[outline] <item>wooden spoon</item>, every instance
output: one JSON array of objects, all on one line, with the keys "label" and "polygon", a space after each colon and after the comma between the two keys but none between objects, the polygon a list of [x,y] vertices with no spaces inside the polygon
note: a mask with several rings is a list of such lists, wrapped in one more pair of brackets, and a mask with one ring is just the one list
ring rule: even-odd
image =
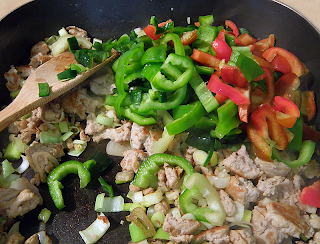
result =
[{"label": "wooden spoon", "polygon": [[[85,80],[92,75],[107,63],[114,59],[118,55],[117,51],[113,50],[111,57],[89,70],[79,75],[73,79],[65,81],[58,80],[57,74],[65,70],[65,68],[71,64],[76,63],[76,61],[73,54],[69,52],[65,52],[56,57],[53,58],[40,66],[28,77],[18,95],[11,103],[0,112],[0,131],[4,130],[8,126],[13,122],[17,120],[26,114],[40,106],[42,106],[73,88]],[[44,83],[46,81],[50,87],[50,95],[45,97],[39,97],[39,92],[38,83]]]}]

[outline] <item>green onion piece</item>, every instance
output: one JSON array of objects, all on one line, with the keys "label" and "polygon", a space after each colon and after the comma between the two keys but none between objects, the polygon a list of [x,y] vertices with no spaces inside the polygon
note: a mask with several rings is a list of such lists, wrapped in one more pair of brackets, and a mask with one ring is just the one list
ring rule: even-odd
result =
[{"label": "green onion piece", "polygon": [[[124,202],[124,198],[121,196],[117,196],[112,198],[108,197],[104,197],[104,195],[103,195],[103,199],[100,193],[96,199],[95,207],[95,211],[98,212],[119,212],[123,211]],[[105,193],[101,193],[103,194]]]},{"label": "green onion piece", "polygon": [[48,221],[51,215],[51,211],[46,208],[43,208],[39,214],[38,216],[38,220],[43,221],[45,223]]},{"label": "green onion piece", "polygon": [[69,131],[68,124],[68,122],[66,121],[60,121],[59,124],[59,128],[61,132],[61,133],[65,133]]},{"label": "green onion piece", "polygon": [[53,130],[55,131],[49,130],[47,131],[43,131],[39,133],[40,141],[42,143],[57,143],[61,142],[60,138],[61,134],[59,130]]},{"label": "green onion piece", "polygon": [[96,118],[96,122],[102,125],[109,126],[111,126],[113,123],[113,118],[111,118],[103,114],[98,114],[98,116]]},{"label": "green onion piece", "polygon": [[163,224],[165,219],[165,215],[162,212],[158,211],[159,212],[155,212],[152,216],[151,219],[150,219],[152,223],[155,228],[160,228]]},{"label": "green onion piece", "polygon": [[15,170],[11,164],[6,158],[2,163],[2,174],[4,179],[5,179],[10,175],[15,172]]},{"label": "green onion piece", "polygon": [[44,83],[38,83],[39,91],[39,97],[42,97],[49,96],[50,92],[50,88],[48,83],[46,82]]},{"label": "green onion piece", "polygon": [[132,222],[132,223],[129,224],[129,229],[130,235],[132,242],[135,242],[133,243],[139,242],[146,239],[147,237],[144,233],[141,228],[139,228],[136,224]]},{"label": "green onion piece", "polygon": [[4,158],[10,160],[18,160],[20,158],[21,154],[21,152],[17,150],[16,144],[15,142],[11,142],[11,144],[10,142],[5,150],[4,157]]},{"label": "green onion piece", "polygon": [[130,211],[130,212],[137,207],[141,207],[144,211],[146,210],[144,206],[143,206],[138,203],[124,203],[123,210],[124,211]]},{"label": "green onion piece", "polygon": [[74,140],[73,142],[74,146],[74,150],[70,150],[68,153],[68,155],[77,157],[81,155],[84,150],[85,150],[87,146],[87,142],[80,140]]},{"label": "green onion piece", "polygon": [[156,233],[153,237],[153,239],[170,240],[170,235],[167,231],[166,233],[162,228],[160,228],[156,231]]},{"label": "green onion piece", "polygon": [[25,153],[25,151],[28,147],[28,145],[23,142],[21,138],[17,137],[13,137],[13,140],[18,151],[22,153]]},{"label": "green onion piece", "polygon": [[79,134],[80,133],[80,129],[76,126],[69,126],[69,131],[73,132],[73,134]]},{"label": "green onion piece", "polygon": [[207,166],[210,161],[212,156],[215,149],[215,143],[212,143],[207,157],[203,165],[205,168]]},{"label": "green onion piece", "polygon": [[78,73],[76,74],[80,74],[89,70],[89,69],[81,64],[75,63],[76,64],[71,64],[70,67],[71,70],[74,70]]},{"label": "green onion piece", "polygon": [[9,188],[13,182],[19,178],[20,178],[20,175],[16,174],[10,174],[5,180],[3,177],[1,173],[0,176],[0,185],[4,188]]},{"label": "green onion piece", "polygon": [[95,205],[95,210],[98,211],[96,210],[101,209],[103,208],[105,193],[100,193],[102,194],[98,194],[96,198]]},{"label": "green onion piece", "polygon": [[61,142],[62,141],[65,141],[73,135],[73,132],[69,131],[65,133],[60,137]]},{"label": "green onion piece", "polygon": [[245,209],[244,210],[243,217],[241,221],[242,222],[250,223],[251,221],[252,215],[252,211]]},{"label": "green onion piece", "polygon": [[58,79],[61,80],[67,80],[75,78],[77,76],[77,72],[75,70],[71,70],[70,68],[58,74],[57,75]]},{"label": "green onion piece", "polygon": [[114,194],[112,186],[110,185],[100,176],[98,179],[98,180],[103,188],[104,188],[105,191],[109,193],[109,197],[112,198],[114,197]]}]

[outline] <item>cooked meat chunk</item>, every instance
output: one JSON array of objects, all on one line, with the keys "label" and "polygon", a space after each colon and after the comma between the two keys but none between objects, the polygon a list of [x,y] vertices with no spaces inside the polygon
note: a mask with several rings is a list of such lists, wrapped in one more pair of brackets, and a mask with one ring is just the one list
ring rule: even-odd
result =
[{"label": "cooked meat chunk", "polygon": [[38,176],[41,181],[42,182],[46,182],[47,177],[46,173],[50,173],[58,164],[57,159],[65,155],[63,149],[63,145],[60,143],[40,143],[34,142],[27,148],[25,153],[29,162],[31,168],[35,171],[36,175],[36,179]]},{"label": "cooked meat chunk", "polygon": [[21,83],[23,83],[24,79],[19,76],[18,73],[17,69],[13,66],[11,66],[11,69],[7,72],[4,75],[4,76],[7,81],[6,85],[7,89],[11,92],[17,91],[20,87]]},{"label": "cooked meat chunk", "polygon": [[146,160],[147,157],[145,153],[141,150],[137,150],[133,149],[134,150],[127,150],[123,153],[124,157],[121,161],[120,164],[123,170],[131,172],[137,172],[138,169],[142,162]]},{"label": "cooked meat chunk", "polygon": [[[190,242],[193,237],[193,235],[192,235],[197,228],[201,225],[198,221],[191,219],[184,219],[180,217],[174,217],[172,213],[168,212],[166,216],[163,226],[163,230],[169,233],[171,237],[170,238],[170,239],[175,241]],[[180,240],[180,238],[182,239],[184,240]],[[186,240],[188,241],[183,241]]]},{"label": "cooked meat chunk", "polygon": [[85,132],[88,135],[93,135],[102,132],[105,128],[105,126],[100,124],[96,122],[96,117],[94,113],[90,113],[87,117]]},{"label": "cooked meat chunk", "polygon": [[38,244],[40,243],[39,240],[38,234],[36,234],[38,233],[34,234],[27,239],[24,243],[25,244]]},{"label": "cooked meat chunk", "polygon": [[48,46],[45,41],[40,41],[31,48],[31,57],[35,56],[35,55],[40,53],[45,55],[49,53],[49,51],[50,51]]},{"label": "cooked meat chunk", "polygon": [[103,100],[99,97],[92,97],[87,94],[87,90],[85,89],[78,89],[74,91],[73,91],[62,97],[61,104],[62,107],[66,113],[69,113],[77,115],[81,120],[85,120],[87,118],[87,114],[95,112],[96,108],[103,105]]},{"label": "cooked meat chunk", "polygon": [[320,217],[316,217],[314,218],[310,218],[309,222],[311,226],[315,229],[320,229]]},{"label": "cooked meat chunk", "polygon": [[46,105],[45,105],[43,109],[43,113],[41,114],[41,118],[43,122],[54,123],[61,122],[64,117],[64,113],[59,103],[50,103]]},{"label": "cooked meat chunk", "polygon": [[99,133],[93,135],[93,141],[98,143],[100,141],[104,139],[110,139],[115,141],[116,142],[122,142],[129,141],[130,139],[130,135],[132,123],[128,121],[124,121],[122,126],[115,128],[108,128],[104,130]]},{"label": "cooked meat chunk", "polygon": [[222,226],[220,227],[218,226],[211,229],[204,231],[199,234],[196,235],[194,239],[195,239],[196,242],[204,241],[208,241],[212,243],[219,244],[226,244],[230,243],[229,231],[229,227],[227,226]]},{"label": "cooked meat chunk", "polygon": [[7,242],[5,243],[8,244],[23,244],[25,239],[24,236],[21,235],[18,231],[14,231],[8,238]]},{"label": "cooked meat chunk", "polygon": [[242,145],[240,149],[236,152],[233,153],[228,157],[222,161],[222,164],[227,168],[233,172],[247,179],[255,179],[262,175],[263,172],[255,165],[253,161],[249,156],[246,150],[246,149],[245,145]]},{"label": "cooked meat chunk", "polygon": [[265,215],[267,219],[271,222],[272,226],[279,229],[281,232],[297,238],[299,238],[301,233],[302,234],[306,234],[306,233],[310,227],[306,221],[300,216],[298,208],[285,204],[278,202],[270,202],[266,207],[267,211]]},{"label": "cooked meat chunk", "polygon": [[74,26],[70,26],[65,29],[67,30],[69,34],[77,36],[86,37],[87,37],[87,33],[84,29]]},{"label": "cooked meat chunk", "polygon": [[19,191],[24,191],[22,190],[28,189],[30,190],[38,196],[40,200],[39,204],[42,205],[43,201],[42,197],[39,191],[39,188],[37,187],[33,184],[27,179],[25,177],[21,177],[17,179],[11,184],[10,188],[15,189]]},{"label": "cooked meat chunk", "polygon": [[227,187],[226,186],[225,190],[233,199],[234,200],[244,204],[245,208],[249,207],[250,203],[256,202],[259,196],[259,190],[254,186],[252,182],[241,177],[236,176],[232,176]]},{"label": "cooked meat chunk", "polygon": [[53,58],[53,57],[50,53],[49,55],[41,53],[39,53],[31,57],[29,64],[31,67],[36,68]]},{"label": "cooked meat chunk", "polygon": [[220,199],[221,201],[227,216],[233,216],[236,210],[236,206],[235,206],[234,202],[224,190],[220,190],[219,193]]},{"label": "cooked meat chunk", "polygon": [[253,235],[256,239],[257,244],[277,244],[281,243],[284,239],[288,238],[288,235],[283,233],[279,230],[273,226],[271,224],[270,220],[265,216],[267,211],[266,208],[261,208],[257,206],[255,206],[252,212],[252,227]]},{"label": "cooked meat chunk", "polygon": [[170,205],[165,201],[167,200],[162,200],[162,201],[154,205],[154,209],[159,212],[164,213],[162,214],[166,215],[170,209]]},{"label": "cooked meat chunk", "polygon": [[164,169],[166,180],[166,184],[168,188],[174,189],[178,187],[178,188],[180,187],[179,183],[180,177],[180,175],[183,171],[179,166],[175,167],[171,167],[169,164],[165,163],[164,165]]},{"label": "cooked meat chunk", "polygon": [[271,162],[265,161],[257,157],[256,157],[254,161],[257,166],[269,177],[280,176],[285,176],[290,172],[291,168],[290,168],[286,165],[284,163],[275,161]]},{"label": "cooked meat chunk", "polygon": [[10,218],[14,218],[18,216],[22,216],[28,212],[34,209],[41,201],[41,199],[34,193],[29,189],[27,189],[20,191],[15,189],[9,188],[0,188],[0,211],[2,215],[7,216]]},{"label": "cooked meat chunk", "polygon": [[245,230],[230,230],[230,239],[232,243],[237,244],[255,244],[256,242],[255,238],[247,231]]}]

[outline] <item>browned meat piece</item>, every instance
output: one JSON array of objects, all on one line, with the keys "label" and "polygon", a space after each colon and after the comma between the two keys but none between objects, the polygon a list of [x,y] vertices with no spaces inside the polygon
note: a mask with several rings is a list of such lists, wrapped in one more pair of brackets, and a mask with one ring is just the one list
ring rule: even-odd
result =
[{"label": "browned meat piece", "polygon": [[197,242],[204,241],[208,241],[212,243],[219,244],[226,244],[230,243],[229,231],[229,227],[227,226],[218,226],[211,229],[204,231],[199,234],[198,233],[195,237],[195,241]]},{"label": "browned meat piece", "polygon": [[61,104],[55,103],[49,103],[43,107],[43,111],[41,115],[41,118],[43,122],[54,123],[60,122],[64,118],[64,114],[63,110],[60,105]]},{"label": "browned meat piece", "polygon": [[31,57],[29,64],[32,68],[36,68],[53,58],[53,56],[51,55],[47,55],[40,53],[37,54]]},{"label": "browned meat piece", "polygon": [[163,226],[163,230],[169,233],[170,235],[170,240],[178,242],[189,242],[192,240],[194,231],[201,225],[198,221],[191,219],[185,219],[178,217],[174,217],[172,213],[169,212],[166,216]]},{"label": "browned meat piece", "polygon": [[234,215],[235,211],[236,211],[236,207],[234,203],[234,202],[224,190],[220,190],[219,192],[219,196],[225,211],[227,216],[231,216]]},{"label": "browned meat piece", "polygon": [[38,234],[36,234],[38,233],[34,234],[27,239],[24,243],[25,244],[38,244],[40,243],[39,240]]},{"label": "browned meat piece", "polygon": [[31,168],[35,171],[37,180],[38,176],[41,181],[42,182],[46,182],[47,177],[46,173],[50,173],[58,164],[57,158],[59,158],[65,155],[63,149],[63,145],[60,143],[40,143],[34,142],[27,148],[25,153],[29,162]]},{"label": "browned meat piece", "polygon": [[31,57],[35,56],[35,55],[40,53],[45,55],[49,53],[49,51],[50,51],[48,46],[44,41],[40,41],[31,48]]},{"label": "browned meat piece", "polygon": [[180,186],[179,184],[180,176],[183,171],[180,167],[171,167],[169,164],[165,163],[164,166],[164,170],[166,178],[166,183],[167,187],[171,188],[172,189],[179,188]]},{"label": "browned meat piece", "polygon": [[268,177],[281,176],[285,176],[290,172],[291,168],[290,168],[286,165],[284,163],[275,161],[271,162],[265,161],[257,157],[255,159],[255,163]]},{"label": "browned meat piece", "polygon": [[86,37],[87,37],[87,32],[85,30],[75,26],[70,26],[65,29],[67,30],[69,34],[77,36]]},{"label": "browned meat piece", "polygon": [[249,156],[244,145],[242,145],[240,149],[236,152],[233,153],[228,157],[222,161],[222,164],[227,168],[233,172],[247,179],[255,179],[262,175],[263,173],[257,166]]},{"label": "browned meat piece", "polygon": [[116,142],[123,142],[128,141],[130,140],[130,136],[132,123],[128,121],[123,121],[123,125],[119,127],[115,128],[108,128],[104,130],[99,133],[93,135],[93,141],[98,143],[100,141],[104,139],[110,139],[115,141]]},{"label": "browned meat piece", "polygon": [[100,124],[96,122],[96,117],[94,113],[90,113],[87,117],[86,127],[85,129],[85,133],[88,135],[93,135],[102,132],[105,128],[105,126]]},{"label": "browned meat piece", "polygon": [[254,186],[252,182],[241,177],[236,176],[232,176],[227,187],[226,186],[225,190],[233,199],[234,200],[244,204],[245,208],[248,208],[250,204],[256,202],[259,197],[259,190]]},{"label": "browned meat piece", "polygon": [[141,150],[136,150],[132,149],[134,150],[128,150],[123,153],[124,157],[121,161],[120,164],[123,170],[131,172],[137,172],[138,169],[142,162],[146,160],[147,158],[146,154]]},{"label": "browned meat piece", "polygon": [[17,231],[14,232],[9,236],[7,241],[6,244],[23,244],[25,239],[24,236],[23,236]]},{"label": "browned meat piece", "polygon": [[7,81],[6,85],[7,89],[11,92],[17,91],[20,87],[21,83],[25,82],[24,81],[24,79],[19,76],[18,73],[17,69],[13,66],[11,66],[11,69],[7,72],[4,75],[4,76]]},{"label": "browned meat piece", "polygon": [[256,242],[255,238],[247,231],[245,230],[230,230],[230,239],[232,243],[237,244],[255,244]]},{"label": "browned meat piece", "polygon": [[162,214],[166,215],[170,209],[170,205],[164,200],[162,200],[162,201],[154,205],[154,209],[159,212],[164,213]]}]

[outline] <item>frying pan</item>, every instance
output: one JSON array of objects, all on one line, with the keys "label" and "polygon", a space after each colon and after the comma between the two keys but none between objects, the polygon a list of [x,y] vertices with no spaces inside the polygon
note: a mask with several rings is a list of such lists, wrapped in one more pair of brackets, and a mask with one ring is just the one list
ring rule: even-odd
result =
[{"label": "frying pan", "polygon": [[[297,13],[275,1],[267,0],[203,0],[197,1],[173,0],[112,0],[54,0],[50,1],[36,0],[21,7],[10,14],[0,21],[0,74],[8,71],[11,65],[28,64],[30,56],[30,48],[39,41],[56,33],[60,28],[75,25],[88,31],[89,35],[104,40],[117,37],[124,33],[129,33],[134,27],[144,27],[149,23],[150,17],[154,14],[160,22],[172,18],[177,25],[187,25],[186,21],[187,17],[191,17],[191,22],[198,21],[198,16],[212,14],[215,18],[215,25],[223,24],[225,19],[229,19],[235,22],[237,26],[246,28],[258,38],[266,38],[271,33],[275,34],[277,46],[283,47],[297,55],[311,72],[302,79],[302,89],[313,89],[318,97],[320,92],[320,34],[310,23]],[[43,206],[49,208],[53,214],[47,225],[47,233],[54,243],[83,243],[78,231],[86,228],[97,218],[94,209],[94,198],[101,190],[95,180],[86,189],[79,189],[77,177],[68,177],[62,182],[65,187],[63,193],[67,207],[61,211],[57,211],[52,202],[45,184],[40,187],[41,194],[45,200],[44,205],[27,214],[21,218],[21,232],[27,238],[38,231],[38,223],[37,216]],[[130,239],[128,231],[128,224],[125,219],[126,213],[107,214],[111,223],[111,227],[99,243],[127,243]],[[109,183],[114,182],[114,176],[119,169],[119,158],[113,158],[114,163],[104,172],[103,176]],[[4,77],[1,74],[0,79],[0,105],[8,104],[10,100],[9,94],[6,90]],[[94,146],[92,144],[78,160],[82,162],[97,149],[105,151],[106,141]],[[129,185],[114,185],[115,194],[125,196]],[[0,145],[3,149],[7,142],[7,132],[2,132]],[[319,113],[312,122],[320,129]],[[316,104],[319,108],[319,100]]]}]

